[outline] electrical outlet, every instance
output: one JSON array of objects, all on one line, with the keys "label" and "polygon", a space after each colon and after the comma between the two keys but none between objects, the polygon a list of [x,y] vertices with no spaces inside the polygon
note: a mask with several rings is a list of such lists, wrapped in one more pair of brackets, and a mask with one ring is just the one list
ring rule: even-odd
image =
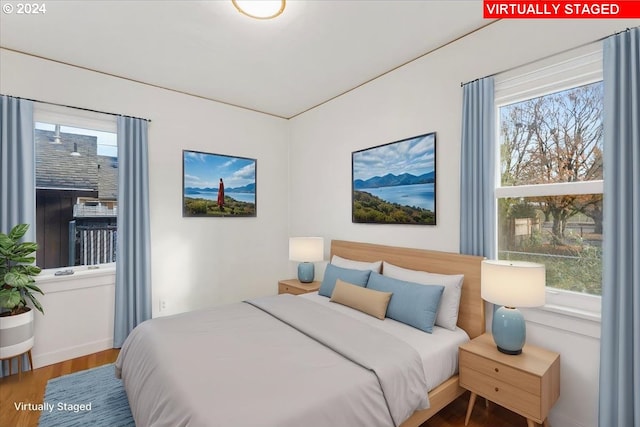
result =
[{"label": "electrical outlet", "polygon": [[162,299],[159,302],[159,310],[162,311],[166,310],[167,307],[166,300]]}]

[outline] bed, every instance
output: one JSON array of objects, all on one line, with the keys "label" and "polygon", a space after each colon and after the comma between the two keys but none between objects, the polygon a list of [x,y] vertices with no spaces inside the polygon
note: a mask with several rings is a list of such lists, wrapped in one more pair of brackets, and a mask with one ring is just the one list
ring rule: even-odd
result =
[{"label": "bed", "polygon": [[[270,297],[148,321],[138,326],[126,340],[116,362],[116,374],[122,378],[136,424],[140,426],[152,425],[297,426],[356,425],[417,427],[464,392],[458,385],[457,359],[443,357],[426,362],[411,341],[412,332],[398,336],[394,332],[368,326],[366,322],[377,322],[389,329],[396,327],[392,319],[378,320],[329,301],[326,297],[310,294],[296,297],[288,295]],[[401,268],[444,274],[464,274],[456,333],[449,334],[436,329],[430,338],[465,340],[484,333],[484,305],[480,296],[480,257],[347,241],[333,240],[330,255],[361,262],[385,261]],[[436,365],[436,371],[446,372],[444,379],[427,372],[427,365]],[[449,345],[455,352],[458,342]]]}]

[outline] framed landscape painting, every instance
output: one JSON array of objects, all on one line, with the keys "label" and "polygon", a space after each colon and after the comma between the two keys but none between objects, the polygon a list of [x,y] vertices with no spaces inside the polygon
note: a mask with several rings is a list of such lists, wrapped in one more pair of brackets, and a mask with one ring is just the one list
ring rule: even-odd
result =
[{"label": "framed landscape painting", "polygon": [[352,153],[352,222],[357,223],[406,224],[436,225],[436,134],[433,132],[358,151]]},{"label": "framed landscape painting", "polygon": [[186,150],[183,150],[183,217],[256,217],[256,160],[248,158]]}]

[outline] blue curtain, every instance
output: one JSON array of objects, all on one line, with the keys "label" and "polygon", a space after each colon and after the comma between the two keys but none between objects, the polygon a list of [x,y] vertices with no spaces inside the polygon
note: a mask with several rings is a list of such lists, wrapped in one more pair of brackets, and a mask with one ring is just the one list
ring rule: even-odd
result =
[{"label": "blue curtain", "polygon": [[127,117],[118,117],[118,160],[119,164],[118,197],[118,236],[116,262],[115,311],[114,330],[114,348],[120,348],[128,335],[134,327],[151,317],[152,311],[151,288],[149,206],[147,136],[147,124],[146,120]]},{"label": "blue curtain", "polygon": [[24,239],[30,241],[35,241],[35,214],[36,210],[35,201],[35,159],[33,109],[33,102],[21,99],[2,95],[1,99],[0,114],[1,118],[0,127],[0,231],[7,232],[14,226],[20,223],[27,223],[31,225]]},{"label": "blue curtain", "polygon": [[[0,231],[6,233],[14,226],[21,223],[29,223],[30,227],[23,239],[27,241],[35,241],[35,221],[36,217],[35,194],[35,162],[33,102],[4,95],[2,94],[0,108]],[[10,370],[3,370],[6,364],[13,363],[12,372],[17,372],[17,358],[0,364],[0,378]],[[23,370],[29,368],[28,358],[24,355],[22,364]]]},{"label": "blue curtain", "polygon": [[491,259],[495,258],[495,218],[496,204],[494,195],[495,181],[495,124],[494,81],[491,76],[465,84],[463,88],[463,113],[462,122],[460,212],[460,253],[484,256]]},{"label": "blue curtain", "polygon": [[605,39],[603,49],[604,115],[604,219],[602,315],[601,338],[599,427],[640,427],[640,28],[635,28]]}]

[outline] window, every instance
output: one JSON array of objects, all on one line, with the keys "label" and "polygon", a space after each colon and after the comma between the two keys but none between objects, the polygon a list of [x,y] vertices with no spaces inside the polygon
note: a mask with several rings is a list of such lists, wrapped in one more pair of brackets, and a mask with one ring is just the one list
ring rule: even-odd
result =
[{"label": "window", "polygon": [[117,187],[118,167],[116,126],[115,119],[110,116],[37,104],[34,130],[36,153],[36,240],[39,246],[36,256],[36,263],[42,268],[56,268],[83,265],[91,265],[115,262],[115,251],[117,239]]},{"label": "window", "polygon": [[499,142],[499,169],[496,190],[498,221],[498,259],[526,260],[545,264],[547,273],[548,303],[574,307],[591,312],[600,312],[602,262],[603,138],[602,134],[603,90],[601,71],[601,51],[594,45],[511,72],[496,79],[496,96]]}]

